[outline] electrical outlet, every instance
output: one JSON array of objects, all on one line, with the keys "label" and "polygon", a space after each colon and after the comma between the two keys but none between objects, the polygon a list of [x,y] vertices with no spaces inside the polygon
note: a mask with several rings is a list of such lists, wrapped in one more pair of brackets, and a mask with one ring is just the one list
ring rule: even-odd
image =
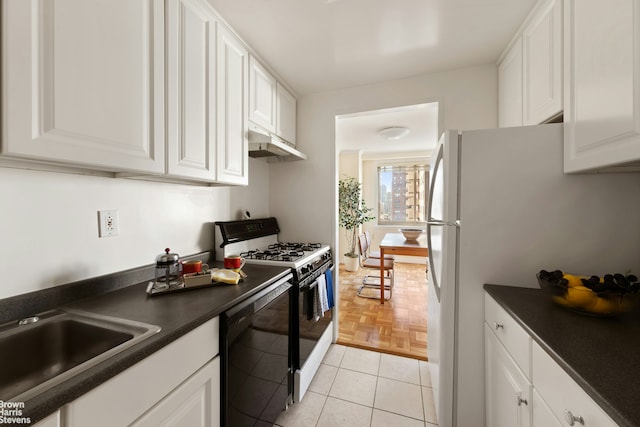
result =
[{"label": "electrical outlet", "polygon": [[119,219],[117,210],[106,210],[104,211],[98,211],[99,227],[99,237],[108,237],[115,236],[119,235]]}]

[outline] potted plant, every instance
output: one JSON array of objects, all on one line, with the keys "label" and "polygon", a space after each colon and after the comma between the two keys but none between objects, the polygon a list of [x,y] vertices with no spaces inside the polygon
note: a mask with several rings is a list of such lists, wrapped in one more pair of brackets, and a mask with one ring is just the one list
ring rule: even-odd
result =
[{"label": "potted plant", "polygon": [[368,214],[374,209],[366,207],[365,203],[361,196],[361,183],[352,177],[350,177],[339,180],[339,225],[347,231],[348,250],[345,254],[345,268],[349,271],[356,271],[358,268],[358,253],[356,252],[357,234],[361,225],[376,218]]}]

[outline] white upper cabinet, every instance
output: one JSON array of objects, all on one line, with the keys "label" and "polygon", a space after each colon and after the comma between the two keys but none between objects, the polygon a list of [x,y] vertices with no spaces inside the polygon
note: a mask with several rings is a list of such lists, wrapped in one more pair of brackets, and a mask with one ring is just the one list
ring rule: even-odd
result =
[{"label": "white upper cabinet", "polygon": [[296,109],[297,105],[296,98],[279,82],[277,83],[276,110],[277,123],[276,134],[287,142],[295,146],[296,142]]},{"label": "white upper cabinet", "polygon": [[252,54],[249,60],[249,120],[268,131],[273,133],[291,145],[295,146],[296,130],[296,98],[279,82],[267,70]]},{"label": "white upper cabinet", "polygon": [[248,81],[249,55],[247,50],[237,37],[221,24],[217,25],[217,57],[217,102],[217,181],[223,183],[248,185]]},{"label": "white upper cabinet", "polygon": [[2,120],[2,154],[14,157],[75,164],[100,170],[115,171],[125,170],[158,173],[164,172],[165,135],[164,130],[164,0],[112,0],[99,2],[83,0],[47,1],[2,0],[2,83],[3,97]]},{"label": "white upper cabinet", "polygon": [[499,127],[506,127],[521,126],[523,122],[522,117],[523,110],[522,61],[522,43],[519,37],[506,54],[498,66],[498,122]]},{"label": "white upper cabinet", "polygon": [[203,6],[201,0],[168,0],[167,5],[167,173],[172,176],[198,179],[206,181],[215,181],[216,177],[216,52],[216,20],[210,8]]},{"label": "white upper cabinet", "polygon": [[249,100],[249,119],[258,125],[271,132],[276,132],[276,79],[251,55],[249,62],[249,89],[250,93]]},{"label": "white upper cabinet", "polygon": [[563,111],[562,86],[562,0],[553,0],[545,3],[525,28],[522,37],[523,59],[523,125],[531,125],[543,122]]},{"label": "white upper cabinet", "polygon": [[640,23],[640,0],[618,0],[600,1],[594,0],[565,0],[564,20],[565,26],[565,157],[564,162],[565,172],[588,171],[640,161],[640,44],[638,40],[638,27]]},{"label": "white upper cabinet", "polygon": [[562,66],[562,0],[541,0],[528,17],[498,64],[498,127],[505,127],[538,124],[556,117],[563,111]]}]

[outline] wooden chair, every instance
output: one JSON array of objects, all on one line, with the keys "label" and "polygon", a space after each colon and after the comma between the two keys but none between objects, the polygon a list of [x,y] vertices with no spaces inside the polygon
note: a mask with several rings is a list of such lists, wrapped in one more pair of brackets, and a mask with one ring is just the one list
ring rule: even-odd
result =
[{"label": "wooden chair", "polygon": [[[360,266],[364,269],[375,269],[378,274],[366,275],[363,279],[362,284],[357,291],[357,295],[366,298],[379,299],[380,295],[367,295],[362,292],[366,288],[380,288],[380,277],[379,273],[380,267],[380,258],[371,258],[369,255],[369,244],[366,238],[365,234],[360,234],[358,238],[358,244],[360,255]],[[389,297],[384,299],[389,300],[392,296],[392,291],[394,283],[393,278],[393,259],[384,259],[384,266],[385,273],[384,282],[384,291],[389,291]]]}]

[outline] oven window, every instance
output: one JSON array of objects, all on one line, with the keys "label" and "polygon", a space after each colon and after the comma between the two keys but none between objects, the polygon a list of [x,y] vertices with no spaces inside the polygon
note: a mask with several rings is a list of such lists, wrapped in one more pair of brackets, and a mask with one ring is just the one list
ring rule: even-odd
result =
[{"label": "oven window", "polygon": [[299,361],[295,368],[302,368],[306,360],[309,356],[324,332],[331,322],[332,318],[332,310],[326,311],[323,316],[316,320],[310,312],[313,309],[308,306],[313,303],[314,289],[312,287],[302,290],[299,294],[299,322]]}]

